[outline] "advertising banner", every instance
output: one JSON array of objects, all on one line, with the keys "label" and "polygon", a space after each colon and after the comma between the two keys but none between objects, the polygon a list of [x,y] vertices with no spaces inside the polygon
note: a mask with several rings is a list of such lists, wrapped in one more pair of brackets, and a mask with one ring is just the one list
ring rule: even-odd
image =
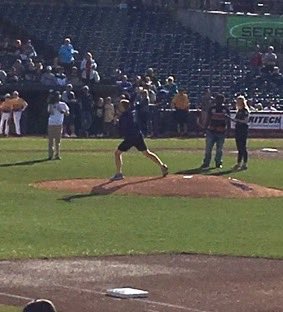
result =
[{"label": "advertising banner", "polygon": [[[276,113],[252,113],[250,114],[249,123],[249,128],[252,129],[256,129],[275,130],[283,130],[283,114],[279,113],[275,114]],[[235,123],[231,121],[231,128],[234,129],[235,127]],[[231,113],[231,117],[233,118],[235,117],[235,113]]]},{"label": "advertising banner", "polygon": [[248,43],[261,42],[264,40],[270,41],[271,40],[283,40],[283,16],[256,16],[242,15],[240,16],[234,15],[232,16],[228,16],[227,27],[227,39],[241,39]]}]

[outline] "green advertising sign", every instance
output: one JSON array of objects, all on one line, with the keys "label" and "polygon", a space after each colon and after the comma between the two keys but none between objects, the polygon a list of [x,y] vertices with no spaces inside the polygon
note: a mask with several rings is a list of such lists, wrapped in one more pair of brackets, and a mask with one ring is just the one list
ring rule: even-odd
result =
[{"label": "green advertising sign", "polygon": [[268,41],[271,40],[283,40],[283,17],[265,16],[249,16],[247,15],[237,16],[228,16],[227,27],[226,39],[228,40],[238,39],[244,43],[250,45],[256,42],[261,42],[264,40]]}]

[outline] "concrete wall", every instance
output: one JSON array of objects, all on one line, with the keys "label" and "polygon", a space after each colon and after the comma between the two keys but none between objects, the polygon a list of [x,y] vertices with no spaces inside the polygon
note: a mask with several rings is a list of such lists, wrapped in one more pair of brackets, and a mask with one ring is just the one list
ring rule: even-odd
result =
[{"label": "concrete wall", "polygon": [[177,19],[186,27],[191,28],[194,32],[198,32],[203,36],[207,36],[212,40],[217,42],[224,46],[226,45],[226,39],[227,17],[227,13],[221,12],[208,12],[189,10],[177,10],[176,15]]}]

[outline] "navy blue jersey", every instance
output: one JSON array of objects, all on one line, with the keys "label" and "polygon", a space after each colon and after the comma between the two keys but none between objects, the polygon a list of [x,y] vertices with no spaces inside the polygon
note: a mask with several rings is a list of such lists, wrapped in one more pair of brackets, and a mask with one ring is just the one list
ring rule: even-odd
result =
[{"label": "navy blue jersey", "polygon": [[[249,113],[247,109],[243,108],[241,109],[239,109],[236,114],[235,119],[242,120],[244,120],[249,117]],[[239,130],[248,128],[248,124],[239,122],[236,122],[235,128],[237,129],[235,130]]]},{"label": "navy blue jersey", "polygon": [[221,106],[215,105],[210,108],[208,112],[208,129],[212,131],[220,133],[224,133],[227,128],[227,117],[224,115],[230,115],[230,111],[229,110],[226,106],[222,105]]},{"label": "navy blue jersey", "polygon": [[128,111],[123,112],[119,119],[119,129],[120,135],[124,138],[130,138],[137,137],[141,135],[141,132],[137,123],[135,120],[134,114],[135,113],[130,110],[126,110]]}]

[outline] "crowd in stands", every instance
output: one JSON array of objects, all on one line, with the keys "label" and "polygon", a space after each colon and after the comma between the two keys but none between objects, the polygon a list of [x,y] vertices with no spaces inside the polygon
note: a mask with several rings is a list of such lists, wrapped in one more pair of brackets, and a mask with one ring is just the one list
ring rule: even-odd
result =
[{"label": "crowd in stands", "polygon": [[[115,105],[123,97],[130,100],[137,113],[137,117],[145,135],[151,135],[158,136],[160,132],[160,110],[174,109],[174,119],[177,125],[176,130],[180,135],[187,133],[185,116],[189,109],[202,109],[203,103],[202,93],[209,88],[212,81],[210,99],[214,93],[229,90],[230,94],[227,98],[227,103],[233,110],[235,103],[236,93],[242,93],[249,99],[250,110],[280,110],[280,90],[283,82],[276,54],[272,45],[265,52],[259,45],[251,57],[250,63],[243,66],[244,70],[237,65],[231,64],[232,57],[218,61],[222,56],[220,48],[197,36],[183,37],[188,40],[193,38],[193,42],[184,43],[184,47],[177,52],[177,46],[174,47],[176,53],[170,57],[164,50],[164,60],[170,69],[170,62],[174,63],[178,58],[178,66],[183,66],[191,58],[192,64],[188,64],[188,71],[193,72],[188,82],[188,73],[178,72],[176,67],[173,75],[170,70],[165,76],[158,73],[161,69],[154,61],[159,57],[153,53],[149,59],[143,63],[148,65],[146,72],[141,72],[141,67],[131,66],[131,58],[126,58],[130,51],[126,51],[121,59],[123,66],[111,68],[114,72],[109,71],[109,67],[104,70],[101,79],[100,64],[100,56],[97,61],[92,49],[83,53],[80,47],[73,46],[71,37],[65,37],[61,45],[57,46],[56,57],[44,58],[30,39],[7,36],[3,31],[0,40],[0,85],[4,86],[15,83],[24,82],[41,85],[48,89],[56,89],[63,92],[63,98],[71,107],[71,115],[65,129],[65,135],[96,136],[111,136],[115,131],[114,123]],[[93,87],[105,80],[109,83],[116,86],[119,91],[119,98],[98,98],[92,94]],[[199,44],[209,51],[202,57],[202,51],[195,51],[195,44]],[[180,60],[182,49],[187,59]],[[237,71],[238,76],[232,74],[231,70]],[[198,95],[192,89],[197,86]],[[191,50],[200,55],[192,55]],[[184,50],[187,43],[189,51]],[[168,44],[174,36],[170,36]],[[179,100],[187,96],[187,100]],[[132,44],[129,38],[128,46]],[[167,26],[175,25],[170,22]],[[218,58],[214,58],[214,51]],[[135,14],[135,18],[141,18]],[[137,49],[133,43],[133,49]],[[106,59],[108,55],[105,49]],[[195,80],[192,78],[195,72]],[[176,29],[180,29],[177,24]]]}]

